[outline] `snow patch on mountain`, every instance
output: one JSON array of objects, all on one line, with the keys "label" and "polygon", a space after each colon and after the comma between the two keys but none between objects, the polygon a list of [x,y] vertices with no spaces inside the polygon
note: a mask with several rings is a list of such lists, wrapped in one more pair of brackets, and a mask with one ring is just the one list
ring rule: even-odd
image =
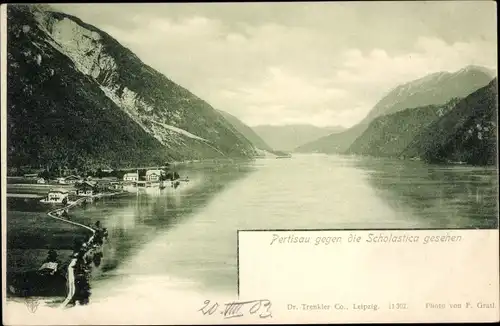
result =
[{"label": "snow patch on mountain", "polygon": [[163,127],[178,133],[193,139],[201,140],[202,141],[207,142],[209,141],[205,139],[195,135],[187,131],[180,128],[162,123],[154,120],[150,120],[150,121],[159,125],[163,126]]}]

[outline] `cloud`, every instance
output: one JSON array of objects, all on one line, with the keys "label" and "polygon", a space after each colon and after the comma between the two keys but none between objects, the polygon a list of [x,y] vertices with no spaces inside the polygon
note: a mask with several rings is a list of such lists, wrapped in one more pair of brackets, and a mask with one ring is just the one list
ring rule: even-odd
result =
[{"label": "cloud", "polygon": [[241,86],[232,90],[223,90],[219,93],[228,100],[226,105],[233,105],[237,107],[237,112],[239,116],[253,124],[269,123],[275,121],[293,121],[302,123],[307,122],[314,115],[329,111],[330,106],[336,101],[347,97],[348,95],[345,90],[334,88],[325,84],[325,81],[321,79],[309,79],[294,75],[280,67],[268,67],[267,73],[260,82],[252,85],[245,86]]},{"label": "cloud", "polygon": [[350,126],[361,120],[382,96],[397,85],[436,71],[454,71],[470,64],[482,65],[492,68],[496,67],[496,45],[493,16],[487,9],[467,5],[427,3],[425,7],[415,4],[383,4],[388,8],[354,5],[280,6],[250,5],[242,7],[232,6],[138,6],[121,12],[119,21],[99,15],[92,16],[92,6],[78,7],[83,19],[96,19],[96,24],[134,52],[146,63],[204,99],[217,109],[225,110],[251,125],[264,123],[281,124],[296,122],[320,125],[337,125]]},{"label": "cloud", "polygon": [[384,50],[374,49],[365,55],[356,49],[352,49],[344,53],[345,60],[344,69],[337,71],[337,76],[342,82],[387,83],[403,82],[411,78],[416,78],[436,71],[455,71],[469,64],[476,64],[494,68],[496,53],[495,47],[488,49],[488,45],[480,42],[458,42],[450,45],[437,38],[420,38],[416,42],[413,51],[401,55],[389,56]]}]

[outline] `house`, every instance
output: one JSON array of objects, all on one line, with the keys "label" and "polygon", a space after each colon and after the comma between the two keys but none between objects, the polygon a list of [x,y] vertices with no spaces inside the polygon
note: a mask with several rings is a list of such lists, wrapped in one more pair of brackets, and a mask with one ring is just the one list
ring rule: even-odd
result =
[{"label": "house", "polygon": [[81,177],[75,175],[71,175],[66,177],[61,177],[57,178],[57,182],[60,184],[74,184],[82,181]]},{"label": "house", "polygon": [[126,173],[123,178],[123,181],[138,181],[139,177],[138,178],[138,173]]},{"label": "house", "polygon": [[65,199],[67,202],[69,192],[67,189],[58,188],[49,190],[46,200],[46,202],[55,203],[64,203]]},{"label": "house", "polygon": [[154,182],[159,181],[162,174],[162,171],[160,170],[147,170],[145,175],[146,181],[150,181]]},{"label": "house", "polygon": [[80,182],[75,185],[76,190],[76,194],[79,196],[92,196],[96,191],[96,184],[92,182],[86,181],[82,181],[84,182]]},{"label": "house", "polygon": [[96,185],[98,190],[102,192],[109,191],[110,189],[111,181],[106,179],[100,179],[95,182],[97,182]]},{"label": "house", "polygon": [[119,191],[123,191],[123,184],[121,182],[117,181],[112,181],[110,185],[111,189],[110,187],[111,190]]},{"label": "house", "polygon": [[105,177],[96,180],[98,189],[102,191],[107,191],[122,190],[123,186],[119,179],[115,177]]},{"label": "house", "polygon": [[64,178],[66,184],[74,184],[82,181],[82,178],[79,176],[73,175],[71,175]]}]

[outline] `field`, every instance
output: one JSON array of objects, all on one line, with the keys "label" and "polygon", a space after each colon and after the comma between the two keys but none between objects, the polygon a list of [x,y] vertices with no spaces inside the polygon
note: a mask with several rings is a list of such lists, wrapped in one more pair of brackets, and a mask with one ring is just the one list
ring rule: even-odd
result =
[{"label": "field", "polygon": [[7,251],[6,255],[7,263],[7,286],[15,282],[27,272],[35,270],[39,268],[46,257],[49,249],[53,249],[57,251],[59,260],[64,266],[69,262],[75,243],[87,240],[91,233],[86,229],[51,218],[46,214],[49,210],[54,208],[54,206],[41,204],[36,200],[30,199],[8,198],[7,207]]},{"label": "field", "polygon": [[7,193],[13,193],[17,194],[21,193],[21,194],[25,193],[41,195],[46,195],[50,189],[55,188],[61,188],[66,189],[69,191],[75,190],[74,186],[70,185],[43,184],[35,184],[21,183],[11,184],[7,183]]}]

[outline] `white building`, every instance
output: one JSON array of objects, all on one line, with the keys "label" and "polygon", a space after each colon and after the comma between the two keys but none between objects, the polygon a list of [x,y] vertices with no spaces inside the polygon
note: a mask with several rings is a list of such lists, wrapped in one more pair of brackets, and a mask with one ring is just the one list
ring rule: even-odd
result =
[{"label": "white building", "polygon": [[139,177],[138,178],[138,173],[126,173],[123,178],[124,181],[138,181]]},{"label": "white building", "polygon": [[51,189],[48,193],[46,200],[47,202],[54,203],[63,203],[64,200],[68,198],[69,191],[65,189]]},{"label": "white building", "polygon": [[146,173],[145,178],[146,176],[146,181],[151,181],[156,182],[154,181],[159,181],[162,174],[162,171],[160,170],[147,170]]}]

